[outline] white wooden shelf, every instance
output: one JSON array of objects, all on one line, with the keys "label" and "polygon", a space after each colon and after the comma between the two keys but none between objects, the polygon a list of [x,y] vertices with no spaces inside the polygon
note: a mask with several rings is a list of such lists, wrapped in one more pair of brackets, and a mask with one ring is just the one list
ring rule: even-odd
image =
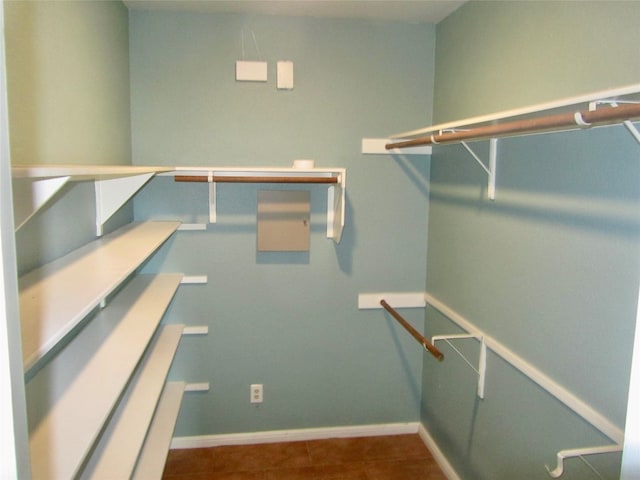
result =
[{"label": "white wooden shelf", "polygon": [[149,432],[132,478],[138,480],[161,479],[172,437],[186,384],[185,382],[169,382],[165,387],[157,409]]},{"label": "white wooden shelf", "polygon": [[173,170],[173,167],[141,166],[119,165],[17,165],[12,167],[12,178],[38,178],[71,177],[71,179],[77,181],[103,179],[123,178],[128,176],[169,171]]},{"label": "white wooden shelf", "polygon": [[293,184],[297,178],[303,183],[304,179],[334,179],[335,183],[328,184],[327,197],[327,238],[333,239],[336,243],[340,242],[345,221],[346,179],[346,168],[314,168],[310,169],[277,167],[190,167],[175,167],[175,171],[162,175],[201,177],[209,183],[209,223],[216,223],[217,219],[216,208],[216,182],[213,177],[232,177],[240,179],[251,177],[259,177],[261,182],[269,184],[269,178],[280,179],[284,178],[289,179]]},{"label": "white wooden shelf", "polygon": [[14,218],[16,231],[20,228],[61,189],[67,182],[80,181],[95,181],[96,211],[96,222],[97,230],[100,234],[103,224],[154,175],[159,172],[171,171],[174,167],[158,167],[118,165],[114,166],[102,165],[25,165],[12,167],[14,202]]},{"label": "white wooden shelf", "polygon": [[536,104],[514,109],[453,121],[395,134],[389,137],[395,140],[411,138],[433,132],[464,128],[472,125],[493,124],[506,120],[517,118],[524,118],[544,112],[557,112],[573,110],[575,106],[603,100],[627,100],[636,101],[640,100],[640,84],[633,84],[625,86],[593,92],[582,95],[564,98],[548,102]]},{"label": "white wooden shelf", "polygon": [[[94,444],[112,413],[153,336],[162,317],[180,283],[182,274],[164,274],[160,275],[142,275],[134,277],[124,289],[116,295],[108,307],[101,312],[39,374],[58,380],[70,371],[76,371],[70,381],[59,387],[62,391],[51,393],[51,404],[45,415],[32,429],[30,436],[31,465],[33,478],[41,479],[61,479],[74,478],[79,472]],[[101,344],[95,349],[96,339],[100,339]]]},{"label": "white wooden shelf", "polygon": [[166,378],[184,329],[184,325],[165,325],[148,352],[145,358],[144,363],[139,367],[115,413],[109,423],[80,478],[85,479],[98,479],[131,478],[140,452],[143,446],[165,383]]},{"label": "white wooden shelf", "polygon": [[180,222],[145,222],[130,224],[71,253],[19,278],[20,292],[20,306],[24,364],[27,371],[35,365],[89,313],[98,305],[178,228]]},{"label": "white wooden shelf", "polygon": [[[491,114],[426,127],[416,130],[395,134],[390,137],[396,140],[385,146],[394,147],[391,152],[399,149],[439,145],[460,144],[487,174],[487,195],[490,200],[495,200],[498,159],[498,140],[501,138],[557,132],[622,124],[640,145],[640,131],[631,121],[640,117],[640,83],[618,88],[604,90]],[[489,140],[489,150],[488,161],[484,161],[466,142]],[[603,105],[607,107],[598,108]]]}]

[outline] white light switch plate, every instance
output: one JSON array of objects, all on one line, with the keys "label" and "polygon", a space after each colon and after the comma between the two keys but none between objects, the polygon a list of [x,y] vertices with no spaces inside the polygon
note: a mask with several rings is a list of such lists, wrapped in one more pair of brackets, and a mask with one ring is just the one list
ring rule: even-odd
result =
[{"label": "white light switch plate", "polygon": [[277,61],[277,88],[290,90],[294,88],[294,83],[293,62],[289,61]]},{"label": "white light switch plate", "polygon": [[244,81],[267,82],[267,62],[257,61],[236,61],[236,81]]}]

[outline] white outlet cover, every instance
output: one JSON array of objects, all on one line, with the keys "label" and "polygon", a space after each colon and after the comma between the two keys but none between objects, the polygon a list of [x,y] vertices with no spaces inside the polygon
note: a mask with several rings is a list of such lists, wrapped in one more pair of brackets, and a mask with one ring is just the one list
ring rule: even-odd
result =
[{"label": "white outlet cover", "polygon": [[251,385],[250,386],[250,403],[262,403],[263,401],[263,385],[261,384],[253,384]]}]

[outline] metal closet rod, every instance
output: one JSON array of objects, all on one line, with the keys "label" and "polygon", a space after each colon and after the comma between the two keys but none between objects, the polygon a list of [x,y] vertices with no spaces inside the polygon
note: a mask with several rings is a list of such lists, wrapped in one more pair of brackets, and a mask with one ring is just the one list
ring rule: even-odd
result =
[{"label": "metal closet rod", "polygon": [[578,127],[588,127],[601,124],[622,122],[640,117],[640,104],[627,104],[618,106],[605,107],[595,110],[589,110],[559,114],[536,118],[519,120],[492,125],[482,126],[460,131],[446,131],[414,139],[386,144],[384,148],[388,150],[400,148],[458,142],[471,140],[491,138],[566,129]]},{"label": "metal closet rod", "polygon": [[394,309],[383,299],[380,301],[380,305],[398,321],[414,338],[418,343],[422,344],[425,349],[441,362],[444,358],[444,355],[411,325]]},{"label": "metal closet rod", "polygon": [[316,184],[334,184],[338,183],[338,177],[296,177],[274,176],[236,176],[214,175],[211,177],[203,175],[176,175],[174,178],[176,182],[196,182],[237,183],[278,183],[305,184],[309,183]]}]

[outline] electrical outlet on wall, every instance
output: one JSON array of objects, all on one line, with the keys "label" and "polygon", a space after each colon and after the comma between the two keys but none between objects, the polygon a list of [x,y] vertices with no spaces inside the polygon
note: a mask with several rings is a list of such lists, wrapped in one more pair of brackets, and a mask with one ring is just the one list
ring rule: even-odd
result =
[{"label": "electrical outlet on wall", "polygon": [[250,403],[254,403],[254,404],[263,402],[263,385],[261,384],[254,384],[250,385]]}]

